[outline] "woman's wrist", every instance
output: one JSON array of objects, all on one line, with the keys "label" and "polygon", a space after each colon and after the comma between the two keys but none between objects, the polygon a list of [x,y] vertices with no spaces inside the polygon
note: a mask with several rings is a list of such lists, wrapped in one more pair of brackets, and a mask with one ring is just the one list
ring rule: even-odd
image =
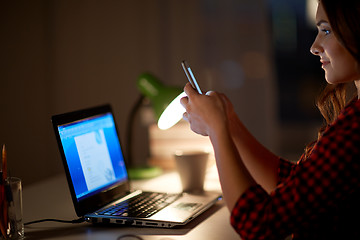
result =
[{"label": "woman's wrist", "polygon": [[215,138],[215,137],[219,137],[220,135],[227,134],[230,136],[231,136],[230,129],[229,130],[229,125],[226,123],[222,124],[217,124],[213,127],[210,128],[208,135],[210,139],[211,140]]}]

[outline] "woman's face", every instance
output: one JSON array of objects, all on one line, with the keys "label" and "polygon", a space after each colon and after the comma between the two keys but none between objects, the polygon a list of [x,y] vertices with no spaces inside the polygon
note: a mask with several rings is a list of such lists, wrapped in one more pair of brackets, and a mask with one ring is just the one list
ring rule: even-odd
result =
[{"label": "woman's face", "polygon": [[335,36],[333,32],[329,22],[326,14],[320,1],[317,11],[316,18],[318,32],[317,36],[310,50],[312,54],[319,56],[322,64],[322,67],[325,71],[325,77],[328,83],[332,84],[339,83],[344,83],[360,79],[360,70],[356,60],[340,43]]}]

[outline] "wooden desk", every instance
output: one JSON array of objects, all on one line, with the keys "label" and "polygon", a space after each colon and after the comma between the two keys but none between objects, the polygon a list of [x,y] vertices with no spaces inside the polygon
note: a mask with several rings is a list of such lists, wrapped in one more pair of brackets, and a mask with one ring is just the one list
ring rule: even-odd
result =
[{"label": "wooden desk", "polygon": [[[228,240],[240,238],[232,228],[229,222],[229,212],[222,200],[206,212],[185,226],[172,229],[146,228],[115,226],[96,226],[89,223],[71,224],[48,222],[25,226],[25,235],[27,240],[38,239],[62,239],[66,240],[89,239],[93,239],[136,240],[140,239],[149,240],[154,239],[161,240],[184,239],[199,240],[203,239],[210,240],[215,240],[224,239]],[[72,203],[66,180],[65,175],[59,175],[45,181],[24,188],[23,193],[24,222],[47,218],[51,218],[71,220],[77,218]],[[173,192],[179,192],[181,189],[180,181],[177,173],[167,173],[157,178],[144,181],[134,181],[132,187],[137,189]],[[216,172],[210,169],[207,175],[205,185],[205,190],[220,190],[217,178]],[[123,237],[127,235],[135,235],[141,238],[131,237]]]}]

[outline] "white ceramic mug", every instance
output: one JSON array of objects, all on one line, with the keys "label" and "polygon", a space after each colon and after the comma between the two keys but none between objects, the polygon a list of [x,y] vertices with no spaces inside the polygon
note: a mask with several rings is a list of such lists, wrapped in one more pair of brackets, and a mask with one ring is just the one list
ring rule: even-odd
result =
[{"label": "white ceramic mug", "polygon": [[209,155],[209,152],[198,151],[186,152],[178,151],[174,154],[177,170],[179,174],[181,180],[182,186],[184,192],[203,192],[204,188],[204,183]]}]

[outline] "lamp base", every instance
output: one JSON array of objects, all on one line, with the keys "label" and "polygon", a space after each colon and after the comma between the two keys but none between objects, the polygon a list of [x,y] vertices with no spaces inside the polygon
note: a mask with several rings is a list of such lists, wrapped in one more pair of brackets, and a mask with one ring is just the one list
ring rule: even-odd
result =
[{"label": "lamp base", "polygon": [[158,167],[148,166],[144,166],[146,167],[132,167],[128,168],[128,172],[129,178],[133,180],[140,179],[147,179],[156,177],[162,174],[162,169]]}]

